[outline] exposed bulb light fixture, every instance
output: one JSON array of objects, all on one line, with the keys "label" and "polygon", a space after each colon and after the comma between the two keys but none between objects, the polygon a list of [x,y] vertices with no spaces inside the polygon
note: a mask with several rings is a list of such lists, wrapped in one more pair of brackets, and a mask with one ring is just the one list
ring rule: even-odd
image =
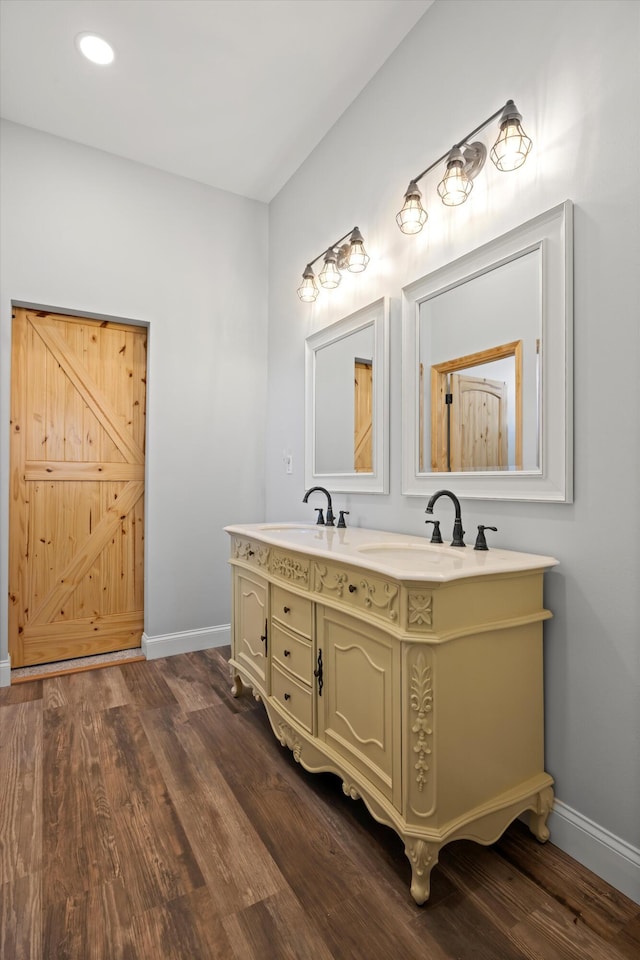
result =
[{"label": "exposed bulb light fixture", "polygon": [[319,258],[324,257],[324,264],[319,276],[320,284],[327,289],[335,289],[341,281],[341,271],[346,270],[353,273],[358,273],[364,271],[370,259],[364,247],[364,240],[358,227],[356,226],[306,265],[302,278],[302,285],[297,289],[298,297],[304,302],[314,302],[318,296],[319,290],[315,277],[313,266]]},{"label": "exposed bulb light fixture", "polygon": [[326,289],[333,289],[337,287],[341,280],[341,274],[337,264],[337,255],[335,249],[329,249],[326,253],[324,259],[324,265],[322,270],[319,275],[320,284]]},{"label": "exposed bulb light fixture", "polygon": [[307,264],[302,276],[303,278],[301,286],[296,290],[301,301],[306,302],[315,302],[319,292],[314,273],[311,264]]},{"label": "exposed bulb light fixture", "polygon": [[115,53],[110,44],[101,37],[95,34],[87,33],[81,33],[76,38],[76,44],[80,52],[93,63],[99,65],[108,65],[112,63],[115,57]]},{"label": "exposed bulb light fixture", "polygon": [[421,192],[415,181],[411,181],[405,195],[405,202],[402,208],[396,216],[396,221],[401,231],[407,235],[418,233],[422,228],[428,216],[421,203]]},{"label": "exposed bulb light fixture", "polygon": [[486,147],[479,141],[471,142],[471,138],[486,126],[500,116],[500,133],[490,152],[491,161],[503,172],[515,170],[524,163],[532,145],[531,139],[527,137],[521,125],[522,117],[511,99],[506,104],[459,141],[450,151],[442,156],[411,180],[405,194],[403,207],[396,216],[398,227],[404,234],[414,234],[420,232],[428,216],[423,206],[418,182],[429,172],[446,160],[446,171],[437,188],[437,192],[446,206],[456,206],[465,202],[472,189],[474,179],[484,166],[487,153]]},{"label": "exposed bulb light fixture", "polygon": [[359,228],[355,227],[350,236],[349,243],[342,248],[342,252],[344,256],[344,261],[347,271],[354,273],[359,273],[364,271],[370,259],[365,250],[363,238]]},{"label": "exposed bulb light fixture", "polygon": [[497,168],[501,171],[507,172],[519,168],[525,161],[532,146],[532,141],[525,133],[521,125],[522,118],[513,101],[508,101],[502,113],[500,124],[500,133],[496,142],[491,151],[491,158]]},{"label": "exposed bulb light fixture", "polygon": [[465,202],[473,186],[472,180],[465,171],[465,161],[460,147],[454,146],[450,152],[447,161],[446,172],[442,181],[438,184],[437,191],[444,204],[448,206],[456,206]]}]

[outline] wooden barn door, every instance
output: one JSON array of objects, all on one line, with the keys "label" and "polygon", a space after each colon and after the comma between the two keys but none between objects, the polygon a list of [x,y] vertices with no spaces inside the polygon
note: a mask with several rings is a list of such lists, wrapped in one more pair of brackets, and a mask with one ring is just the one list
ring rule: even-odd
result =
[{"label": "wooden barn door", "polygon": [[9,578],[9,647],[13,668],[140,646],[143,625],[143,510],[146,374],[146,332],[144,328],[23,309],[14,310],[12,359]]}]

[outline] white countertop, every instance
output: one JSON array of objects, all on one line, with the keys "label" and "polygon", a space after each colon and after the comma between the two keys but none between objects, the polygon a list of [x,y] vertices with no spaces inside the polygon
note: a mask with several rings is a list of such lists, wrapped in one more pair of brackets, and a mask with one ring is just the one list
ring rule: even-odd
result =
[{"label": "white countertop", "polygon": [[441,582],[464,578],[550,568],[559,563],[555,558],[489,547],[489,551],[477,551],[469,544],[464,548],[431,544],[429,540],[418,536],[350,527],[346,529],[299,523],[266,523],[228,526],[224,529],[230,534],[249,538],[277,547],[361,567],[398,579],[433,581]]}]

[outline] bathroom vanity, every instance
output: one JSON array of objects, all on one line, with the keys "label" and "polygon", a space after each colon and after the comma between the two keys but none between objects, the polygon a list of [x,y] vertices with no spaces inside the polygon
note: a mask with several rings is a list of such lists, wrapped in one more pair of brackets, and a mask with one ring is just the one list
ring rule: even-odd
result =
[{"label": "bathroom vanity", "polygon": [[264,705],[276,737],[309,772],[330,771],[340,777],[347,796],[362,799],[375,819],[393,828],[402,838],[412,871],[411,894],[419,905],[429,897],[430,873],[444,844],[463,837],[486,845],[495,841],[516,817],[528,810],[531,830],[540,841],[548,840],[547,818],[553,802],[552,779],[544,770],[542,629],[551,613],[543,608],[543,572],[557,563],[554,558],[494,549],[484,552],[431,544],[419,537],[355,528],[343,529],[301,524],[230,525],[233,600],[231,674],[236,697],[246,685]]}]

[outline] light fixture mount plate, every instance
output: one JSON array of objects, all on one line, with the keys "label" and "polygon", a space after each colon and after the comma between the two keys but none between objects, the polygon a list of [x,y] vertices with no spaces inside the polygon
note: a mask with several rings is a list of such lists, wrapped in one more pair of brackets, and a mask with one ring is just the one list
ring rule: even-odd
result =
[{"label": "light fixture mount plate", "polygon": [[469,144],[465,144],[463,149],[464,167],[464,172],[468,179],[473,180],[481,171],[486,161],[487,153],[486,145],[479,141],[475,141]]}]

